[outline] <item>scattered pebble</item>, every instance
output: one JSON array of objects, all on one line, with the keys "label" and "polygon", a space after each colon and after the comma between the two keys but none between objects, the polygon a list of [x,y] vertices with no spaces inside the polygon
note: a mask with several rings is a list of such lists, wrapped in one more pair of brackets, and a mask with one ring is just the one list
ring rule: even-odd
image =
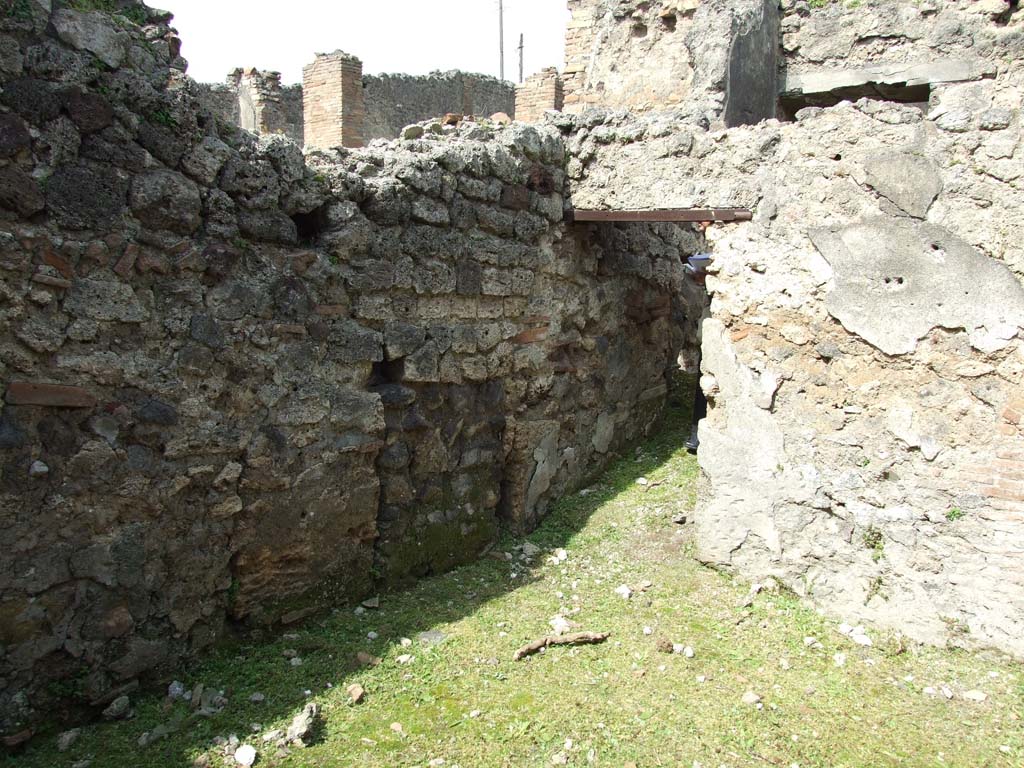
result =
[{"label": "scattered pebble", "polygon": [[417,636],[417,641],[422,645],[429,646],[441,644],[446,639],[446,635],[442,632],[438,630],[429,630],[419,633]]},{"label": "scattered pebble", "polygon": [[298,667],[303,664],[303,660],[297,656],[290,659],[290,665],[293,667]]},{"label": "scattered pebble", "polygon": [[872,641],[866,634],[864,627],[859,625],[854,627],[844,623],[839,626],[838,631],[856,644],[867,647],[872,646]]},{"label": "scattered pebble", "polygon": [[377,596],[375,596],[362,601],[361,606],[368,609],[378,609],[380,606],[380,598]]},{"label": "scattered pebble", "polygon": [[295,716],[287,730],[285,737],[288,743],[299,745],[306,745],[316,727],[319,717],[320,710],[317,704],[312,702],[305,705],[302,712]]},{"label": "scattered pebble", "polygon": [[263,703],[266,698],[264,694],[257,692],[249,696],[249,701],[253,703]]},{"label": "scattered pebble", "polygon": [[632,591],[628,585],[621,585],[614,590],[615,593],[621,596],[624,600],[629,600],[633,594]]},{"label": "scattered pebble", "polygon": [[469,713],[469,717],[474,719],[477,718],[482,714],[480,710],[473,710]]},{"label": "scattered pebble", "polygon": [[49,466],[42,461],[36,460],[30,465],[29,472],[30,477],[37,478],[45,477],[49,474],[50,470]]},{"label": "scattered pebble", "polygon": [[695,657],[695,653],[692,647],[687,646],[682,650],[682,654],[685,658],[689,658],[691,659]]},{"label": "scattered pebble", "polygon": [[175,700],[181,699],[185,697],[186,691],[184,684],[176,680],[169,684],[167,694],[170,699]]},{"label": "scattered pebble", "polygon": [[963,697],[965,700],[977,702],[983,702],[989,697],[985,693],[979,690],[971,690],[964,693]]},{"label": "scattered pebble", "polygon": [[813,637],[805,637],[803,642],[806,647],[811,648],[819,649],[823,647],[821,643],[817,639]]},{"label": "scattered pebble", "polygon": [[128,696],[121,696],[113,700],[109,706],[103,710],[103,716],[109,720],[121,719],[127,716],[130,710],[130,700]]},{"label": "scattered pebble", "polygon": [[379,657],[375,656],[364,651],[359,651],[356,655],[356,659],[359,664],[363,666],[368,666],[372,667],[380,665],[383,660]]},{"label": "scattered pebble", "polygon": [[524,541],[519,548],[525,558],[533,558],[541,552],[541,548],[529,541]]},{"label": "scattered pebble", "polygon": [[250,745],[241,745],[234,753],[234,758],[237,764],[243,766],[252,766],[255,762],[257,755],[257,753],[254,747]]},{"label": "scattered pebble", "polygon": [[379,634],[375,631],[371,631],[367,633],[367,638],[370,640],[375,640],[379,638]]},{"label": "scattered pebble", "polygon": [[407,665],[411,663],[415,660],[415,656],[408,654],[403,654],[396,657],[396,662],[401,665]]},{"label": "scattered pebble", "polygon": [[791,670],[791,665],[788,659],[782,658],[780,661],[780,668],[785,671]]},{"label": "scattered pebble", "polygon": [[649,484],[649,480],[645,477],[640,477],[635,481],[637,485],[644,486],[650,485]]},{"label": "scattered pebble", "polygon": [[847,658],[846,653],[836,653],[833,657],[834,664],[838,667],[842,667],[846,665]]},{"label": "scattered pebble", "polygon": [[556,635],[563,635],[568,633],[572,627],[571,623],[561,615],[556,615],[548,622]]},{"label": "scattered pebble", "polygon": [[390,730],[397,734],[403,734],[403,726],[397,722],[393,722],[390,726]]},{"label": "scattered pebble", "polygon": [[445,765],[446,762],[444,758],[434,758],[429,761],[428,765],[431,768],[439,768]]},{"label": "scattered pebble", "polygon": [[748,690],[742,697],[742,701],[744,704],[753,706],[756,705],[760,705],[762,700],[759,695],[752,691]]},{"label": "scattered pebble", "polygon": [[645,636],[649,636],[653,634],[653,628],[649,626],[645,626],[643,629],[643,633]]},{"label": "scattered pebble", "polygon": [[76,728],[62,733],[58,736],[57,743],[57,748],[59,752],[67,752],[76,742],[81,734],[81,729]]},{"label": "scattered pebble", "polygon": [[412,646],[412,639],[404,637],[400,639],[400,644],[402,648],[407,648]]},{"label": "scattered pebble", "polygon": [[359,683],[353,683],[347,687],[346,691],[352,703],[357,704],[363,700],[365,696],[365,689]]}]

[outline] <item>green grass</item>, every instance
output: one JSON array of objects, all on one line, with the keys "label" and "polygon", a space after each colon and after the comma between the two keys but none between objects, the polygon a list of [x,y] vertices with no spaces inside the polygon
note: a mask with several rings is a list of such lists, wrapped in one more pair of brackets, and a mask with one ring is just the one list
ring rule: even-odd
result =
[{"label": "green grass", "polygon": [[[783,766],[1020,766],[1024,757],[1024,689],[1019,666],[1000,657],[922,648],[869,629],[876,646],[862,649],[837,633],[837,622],[823,618],[786,593],[761,593],[750,608],[740,608],[749,586],[701,566],[693,559],[689,532],[671,519],[695,504],[696,461],[680,447],[688,431],[686,408],[674,408],[661,435],[620,460],[584,493],[564,498],[530,540],[545,550],[530,563],[504,557],[518,542],[504,540],[493,556],[449,574],[424,580],[408,591],[382,595],[380,609],[357,616],[349,607],[293,631],[292,637],[269,637],[224,651],[177,675],[189,687],[198,682],[224,690],[230,704],[214,718],[187,724],[187,707],[154,696],[138,698],[134,720],[88,727],[69,753],[56,753],[54,733],[41,735],[24,755],[0,763],[11,768],[54,768],[92,755],[94,768],[190,766],[197,758],[214,767],[234,764],[211,741],[234,734],[258,748],[261,766],[300,768],[426,766],[438,758],[448,767],[548,766],[563,759],[572,766]],[[260,741],[260,734],[286,725],[310,698],[322,704],[325,722],[320,742],[280,757]],[[583,630],[612,632],[609,642],[596,646],[554,648],[520,662],[510,661],[514,649],[549,632],[548,621],[559,612]],[[183,723],[175,734],[144,749],[136,745],[141,733],[168,723]],[[691,646],[695,657],[658,652],[659,640]],[[383,658],[381,666],[362,670],[353,658],[361,649]],[[355,681],[366,687],[366,701],[350,705],[344,688]],[[428,646],[416,638],[425,629],[444,632],[444,642]],[[989,695],[982,703],[965,701],[961,693],[975,688]],[[763,709],[741,703],[748,689],[762,696]],[[292,668],[282,651],[296,649],[304,664]],[[628,602],[613,591],[622,583],[635,591]],[[565,547],[569,559],[553,564],[549,553]],[[249,703],[255,691],[267,696],[263,704]],[[416,657],[409,665],[395,662],[402,653]],[[843,667],[833,660],[838,652],[847,655]]]}]

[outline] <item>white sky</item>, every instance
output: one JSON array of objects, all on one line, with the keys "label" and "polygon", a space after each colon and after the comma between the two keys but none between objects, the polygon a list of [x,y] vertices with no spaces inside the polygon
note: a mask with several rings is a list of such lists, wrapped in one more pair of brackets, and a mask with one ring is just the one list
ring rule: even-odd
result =
[{"label": "white sky", "polygon": [[[222,82],[229,71],[239,66],[281,71],[283,83],[300,83],[302,66],[312,61],[315,53],[341,49],[362,59],[365,74],[392,73],[425,74],[432,71],[455,69],[498,76],[498,0],[248,0],[164,0],[158,4],[176,14],[173,22],[183,41],[182,55],[189,61],[189,75],[201,82]],[[525,34],[525,77],[547,66],[563,66],[565,24],[568,19],[565,0],[505,0],[505,79],[514,80],[518,77],[518,34]]]}]

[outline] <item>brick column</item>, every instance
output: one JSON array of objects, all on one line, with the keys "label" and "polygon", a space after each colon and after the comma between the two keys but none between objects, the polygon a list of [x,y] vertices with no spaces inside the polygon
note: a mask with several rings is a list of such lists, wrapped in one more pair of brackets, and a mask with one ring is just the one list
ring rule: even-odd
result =
[{"label": "brick column", "polygon": [[563,83],[556,68],[551,67],[543,70],[527,78],[525,82],[516,86],[515,119],[524,122],[538,122],[542,119],[545,112],[549,110],[562,111],[563,107]]},{"label": "brick column", "polygon": [[364,142],[365,107],[362,83],[362,61],[339,50],[329,54],[317,54],[315,61],[303,68],[303,93],[305,140],[308,149],[328,149],[339,146],[348,147],[362,147]]}]

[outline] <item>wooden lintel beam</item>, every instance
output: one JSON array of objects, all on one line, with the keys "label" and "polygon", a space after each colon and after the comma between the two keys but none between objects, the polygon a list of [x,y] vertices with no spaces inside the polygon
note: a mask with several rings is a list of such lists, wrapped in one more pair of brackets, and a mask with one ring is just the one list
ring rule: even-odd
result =
[{"label": "wooden lintel beam", "polygon": [[717,222],[748,221],[752,219],[752,211],[745,209],[671,209],[649,210],[583,210],[577,209],[572,212],[570,220],[578,222],[692,222],[713,221]]}]

